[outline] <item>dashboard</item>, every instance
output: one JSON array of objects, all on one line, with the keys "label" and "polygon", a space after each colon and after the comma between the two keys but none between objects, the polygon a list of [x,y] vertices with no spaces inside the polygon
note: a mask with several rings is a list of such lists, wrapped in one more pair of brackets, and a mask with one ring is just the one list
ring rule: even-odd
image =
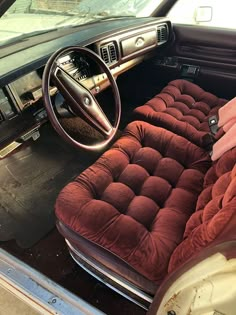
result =
[{"label": "dashboard", "polygon": [[[42,102],[42,89],[41,84],[44,67],[50,55],[58,48],[65,47],[69,45],[80,45],[89,48],[99,55],[111,70],[112,74],[116,78],[122,73],[140,63],[150,57],[158,48],[169,40],[171,33],[171,24],[168,20],[160,18],[138,18],[129,20],[123,21],[107,21],[97,24],[90,25],[86,28],[83,26],[69,33],[50,38],[36,45],[29,42],[28,46],[23,48],[18,44],[3,57],[0,60],[0,64],[2,71],[0,78],[0,149],[4,151],[6,146],[11,145],[12,141],[22,142],[31,137],[47,119],[47,115]],[[60,66],[78,81],[95,94],[99,93],[109,86],[109,82],[106,76],[92,60],[88,60],[85,56],[76,54],[73,51],[63,56],[57,61]],[[52,96],[58,93],[57,88],[52,85],[49,92]],[[3,49],[0,54],[4,54]],[[0,153],[0,158],[4,156]]]}]

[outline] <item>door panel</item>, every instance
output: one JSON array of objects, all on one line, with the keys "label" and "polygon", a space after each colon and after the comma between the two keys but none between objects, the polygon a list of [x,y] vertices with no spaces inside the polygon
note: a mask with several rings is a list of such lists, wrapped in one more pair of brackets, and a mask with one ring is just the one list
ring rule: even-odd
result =
[{"label": "door panel", "polygon": [[214,28],[184,25],[174,25],[173,28],[176,40],[175,41],[175,47],[176,53],[182,56],[195,58],[199,59],[230,63],[236,64],[236,42],[235,38],[236,32],[232,30],[225,29],[225,30]]},{"label": "door panel", "polygon": [[[201,26],[195,26],[174,24],[173,27],[173,37],[171,45],[167,47],[165,52],[166,56],[177,58],[177,69],[179,69],[178,76],[182,76],[186,75],[186,70],[183,74],[183,65],[189,65],[198,66],[199,68],[196,76],[191,77],[191,75],[187,78],[192,80],[204,88],[222,97],[231,98],[235,96],[236,92],[236,31],[227,29],[209,28]],[[173,69],[173,73],[176,77],[176,69]]]}]

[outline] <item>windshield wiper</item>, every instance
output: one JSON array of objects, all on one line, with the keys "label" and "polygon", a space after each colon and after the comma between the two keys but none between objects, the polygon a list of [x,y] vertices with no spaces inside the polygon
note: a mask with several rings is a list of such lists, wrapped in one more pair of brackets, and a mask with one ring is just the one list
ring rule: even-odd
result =
[{"label": "windshield wiper", "polygon": [[134,15],[109,15],[105,16],[101,14],[97,14],[92,17],[96,18],[97,17],[98,19],[103,20],[112,19],[114,19],[118,18],[116,19],[122,18],[137,17]]},{"label": "windshield wiper", "polygon": [[93,18],[92,22],[108,20],[128,18],[134,18],[137,16],[133,15],[109,15],[105,16],[100,13],[96,14],[92,16],[89,17]]},{"label": "windshield wiper", "polygon": [[[129,18],[134,18],[137,16],[133,15],[114,15],[106,16],[97,14],[95,15],[89,15],[87,16],[88,20],[86,21],[84,21],[83,25],[87,24],[91,24],[108,20],[122,19]],[[79,26],[77,25],[73,25],[73,27]]]},{"label": "windshield wiper", "polygon": [[[69,22],[71,27],[76,27],[80,25],[83,25],[93,23],[100,21],[118,19],[126,18],[130,18],[137,17],[134,15],[106,15],[106,17],[102,11],[101,13],[91,14],[87,13],[83,15],[74,15],[69,17],[64,20],[61,21],[54,25],[59,26],[67,25],[68,24],[64,24],[68,21]],[[83,23],[81,23],[77,24],[78,21]]]}]

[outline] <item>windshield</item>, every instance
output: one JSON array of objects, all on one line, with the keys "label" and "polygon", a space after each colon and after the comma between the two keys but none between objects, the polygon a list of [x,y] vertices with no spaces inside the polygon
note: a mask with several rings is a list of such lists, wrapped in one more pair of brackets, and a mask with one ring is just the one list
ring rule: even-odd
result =
[{"label": "windshield", "polygon": [[93,22],[98,20],[111,19],[126,17],[141,17],[150,16],[153,12],[163,0],[51,0],[16,0],[15,2],[0,19],[0,45],[12,43],[20,39],[55,30],[65,27],[71,27]]}]

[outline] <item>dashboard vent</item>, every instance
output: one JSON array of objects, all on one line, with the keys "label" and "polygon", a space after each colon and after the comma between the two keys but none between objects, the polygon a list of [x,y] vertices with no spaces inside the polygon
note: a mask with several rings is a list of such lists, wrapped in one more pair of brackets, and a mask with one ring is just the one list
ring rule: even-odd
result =
[{"label": "dashboard vent", "polygon": [[114,43],[113,44],[109,44],[108,46],[110,58],[111,63],[115,62],[116,60],[117,62],[117,56],[116,49]]},{"label": "dashboard vent", "polygon": [[114,42],[111,42],[105,45],[100,48],[101,56],[103,60],[106,64],[110,65],[118,61],[118,56],[116,46]]},{"label": "dashboard vent", "polygon": [[108,48],[107,46],[103,46],[101,49],[101,56],[104,62],[107,64],[109,63],[109,57]]},{"label": "dashboard vent", "polygon": [[157,37],[158,43],[159,45],[164,43],[167,42],[168,38],[168,28],[167,24],[163,24],[163,25],[158,26],[157,31]]}]

